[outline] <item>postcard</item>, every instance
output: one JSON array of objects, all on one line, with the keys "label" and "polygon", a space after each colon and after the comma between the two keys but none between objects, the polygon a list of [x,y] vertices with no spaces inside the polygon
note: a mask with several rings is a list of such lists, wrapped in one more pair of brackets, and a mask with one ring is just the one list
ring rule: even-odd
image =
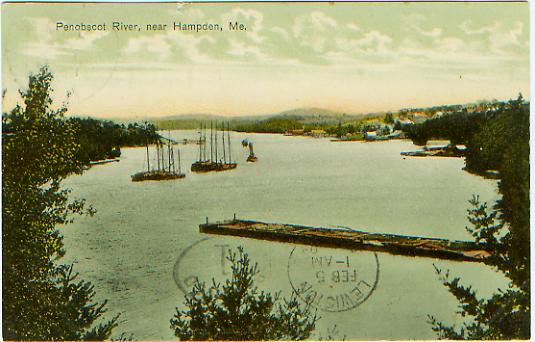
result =
[{"label": "postcard", "polygon": [[530,339],[530,204],[529,129],[530,95],[529,15],[527,2],[355,2],[57,3],[2,3],[2,333],[5,340],[337,340]]}]

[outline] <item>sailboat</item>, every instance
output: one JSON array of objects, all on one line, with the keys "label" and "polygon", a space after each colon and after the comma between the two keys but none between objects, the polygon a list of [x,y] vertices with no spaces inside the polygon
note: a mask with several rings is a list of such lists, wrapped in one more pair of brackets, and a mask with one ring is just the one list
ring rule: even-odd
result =
[{"label": "sailboat", "polygon": [[[204,143],[199,146],[199,159],[191,165],[191,171],[200,173],[204,172],[219,171],[224,171],[234,169],[237,167],[237,163],[233,162],[232,161],[230,139],[230,131],[229,124],[227,124],[227,129],[225,133],[225,124],[223,124],[219,127],[222,131],[218,131],[218,126],[216,121],[215,128],[211,121],[210,126],[210,155],[208,156],[207,152],[206,125],[201,125],[199,133],[199,141],[204,141]],[[220,132],[221,136],[221,147],[219,147],[218,137]]]},{"label": "sailboat", "polygon": [[171,139],[167,139],[167,143],[165,146],[160,139],[156,142],[156,167],[151,169],[148,142],[146,145],[147,171],[139,172],[131,176],[133,182],[152,180],[168,180],[185,178],[185,174],[181,171],[180,149],[177,149],[178,170],[176,169],[175,164],[174,150],[172,149]]},{"label": "sailboat", "polygon": [[259,159],[258,158],[254,153],[253,148],[253,144],[252,142],[248,142],[249,152],[250,150],[248,158],[245,160],[248,162],[255,162]]}]

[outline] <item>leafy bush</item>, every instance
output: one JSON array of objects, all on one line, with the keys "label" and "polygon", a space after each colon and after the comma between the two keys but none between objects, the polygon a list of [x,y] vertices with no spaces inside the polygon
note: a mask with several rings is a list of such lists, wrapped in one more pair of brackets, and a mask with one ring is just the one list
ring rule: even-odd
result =
[{"label": "leafy bush", "polygon": [[26,106],[17,106],[3,116],[2,171],[2,243],[3,337],[8,340],[52,340],[107,339],[117,324],[117,317],[98,325],[94,323],[106,312],[105,303],[98,304],[92,302],[95,293],[91,284],[84,281],[77,281],[71,266],[57,264],[64,254],[62,237],[56,226],[70,223],[74,214],[94,214],[93,208],[85,209],[84,200],[69,200],[69,191],[61,188],[61,182],[68,174],[81,172],[83,164],[77,157],[79,147],[76,135],[77,131],[74,125],[62,117],[68,108],[63,106],[56,110],[51,109],[52,101],[50,96],[53,77],[46,66],[36,74],[30,76],[28,89],[20,92]]},{"label": "leafy bush", "polygon": [[212,278],[212,285],[207,288],[206,284],[197,280],[191,292],[185,296],[185,304],[188,310],[177,310],[170,324],[176,336],[183,340],[300,340],[308,338],[315,327],[316,315],[311,313],[309,304],[301,307],[294,293],[289,299],[281,299],[279,293],[273,295],[258,290],[254,283],[254,277],[259,273],[257,264],[251,265],[251,261],[240,246],[237,254],[231,250],[227,258],[231,263],[232,274],[231,278],[226,280],[224,285],[217,283]]}]

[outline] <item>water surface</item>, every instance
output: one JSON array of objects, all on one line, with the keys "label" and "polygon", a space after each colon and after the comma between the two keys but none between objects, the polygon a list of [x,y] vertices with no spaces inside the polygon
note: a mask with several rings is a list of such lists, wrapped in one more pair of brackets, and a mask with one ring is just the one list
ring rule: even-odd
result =
[{"label": "water surface", "polygon": [[[80,176],[70,177],[66,182],[76,197],[84,198],[99,211],[94,217],[81,218],[63,230],[67,252],[65,262],[74,262],[83,278],[94,283],[98,299],[108,299],[109,314],[121,312],[123,322],[117,331],[129,331],[137,339],[174,339],[169,323],[177,305],[182,307],[183,296],[174,278],[188,285],[195,276],[208,281],[212,276],[223,281],[226,268],[222,254],[227,248],[241,245],[257,261],[262,272],[258,284],[261,289],[288,295],[292,289],[290,279],[313,281],[309,266],[295,267],[288,263],[294,245],[229,237],[208,236],[198,233],[198,225],[208,218],[212,221],[232,218],[234,213],[239,218],[327,227],[350,227],[366,231],[460,239],[471,238],[465,230],[468,201],[473,194],[479,194],[482,200],[492,202],[497,199],[496,182],[462,172],[464,160],[454,158],[403,158],[399,152],[418,148],[408,141],[332,143],[328,140],[265,134],[231,134],[232,156],[239,164],[236,170],[221,173],[193,174],[188,168],[198,155],[198,145],[180,145],[185,180],[132,183],[129,176],[145,167],[145,148],[124,148],[120,162],[95,166]],[[414,258],[378,253],[379,276],[376,288],[366,301],[352,309],[342,312],[317,311],[321,317],[313,338],[331,336],[349,339],[431,339],[435,337],[427,322],[427,314],[432,314],[447,322],[456,323],[456,301],[440,283],[434,271],[433,264],[446,269],[476,287],[480,295],[487,295],[504,284],[504,279],[485,266],[475,263],[450,262],[426,258]],[[321,249],[322,255],[342,259],[349,256],[358,262],[359,277],[373,277],[376,267],[371,252],[349,252],[341,250]],[[248,151],[241,146],[241,140],[247,137],[253,141],[259,159],[258,163],[245,163]],[[195,137],[195,131],[173,131],[170,136],[179,139]],[[344,290],[336,285],[332,291]]]}]

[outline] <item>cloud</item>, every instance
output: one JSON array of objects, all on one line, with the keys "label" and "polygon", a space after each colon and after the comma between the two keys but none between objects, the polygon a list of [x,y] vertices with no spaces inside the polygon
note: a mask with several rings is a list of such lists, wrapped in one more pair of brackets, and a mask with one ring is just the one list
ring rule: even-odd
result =
[{"label": "cloud", "polygon": [[521,41],[521,36],[523,35],[524,29],[523,23],[519,22],[515,22],[512,27],[508,28],[504,28],[499,24],[499,28],[490,34],[489,39],[491,46],[492,50],[496,53],[503,54],[513,54],[519,49],[527,49],[529,45],[527,39],[525,41]]},{"label": "cloud", "polygon": [[229,12],[222,14],[221,17],[225,26],[229,22],[237,22],[245,24],[247,28],[246,36],[250,39],[256,43],[260,43],[263,41],[263,37],[259,34],[263,27],[263,14],[256,10],[251,9],[247,10],[239,7],[233,9]]},{"label": "cloud", "polygon": [[172,31],[165,33],[133,37],[128,40],[125,47],[121,51],[124,56],[129,57],[130,60],[134,60],[147,53],[153,58],[162,61],[167,61],[176,60],[180,56],[196,64],[210,64],[218,61],[206,53],[202,52],[200,47],[202,43],[206,43],[211,44],[215,43],[215,38],[208,34],[202,35],[196,35]]},{"label": "cloud", "polygon": [[442,36],[443,30],[440,28],[436,28],[436,27],[432,29],[427,31],[423,30],[419,30],[419,33],[425,36],[433,38],[437,38],[441,36]]},{"label": "cloud", "polygon": [[336,20],[326,15],[323,12],[315,11],[308,14],[296,17],[292,28],[293,36],[302,45],[310,48],[317,53],[321,53],[325,51],[327,42],[336,34],[336,29],[338,28],[338,24]]},{"label": "cloud", "polygon": [[316,33],[319,32],[324,32],[330,29],[339,27],[336,20],[324,14],[323,12],[316,11],[306,15],[298,16],[295,20],[293,28],[293,34],[296,39],[303,36],[305,30],[311,31]]},{"label": "cloud", "polygon": [[524,26],[522,22],[515,22],[508,26],[501,22],[496,21],[491,25],[476,27],[475,28],[471,21],[464,21],[459,27],[463,32],[469,36],[480,36],[484,35],[487,38],[478,38],[487,40],[491,52],[497,54],[514,54],[519,52],[519,50],[528,49],[528,39],[522,40],[522,36],[524,35]]},{"label": "cloud", "polygon": [[194,7],[193,3],[180,2],[175,4],[176,7],[173,9],[166,10],[165,13],[168,17],[176,22],[179,22],[187,18],[187,21],[191,23],[206,22],[206,15],[204,11],[197,7]]},{"label": "cloud", "polygon": [[346,28],[350,29],[349,30],[355,31],[359,31],[362,29],[359,26],[353,23],[348,23],[347,25],[346,23]]},{"label": "cloud", "polygon": [[472,21],[468,20],[461,23],[460,28],[465,34],[472,35],[476,35],[495,32],[498,28],[499,24],[498,22],[494,22],[492,25],[488,26],[482,26],[478,28],[473,27],[473,25]]},{"label": "cloud", "polygon": [[230,47],[228,51],[228,55],[239,57],[248,57],[253,56],[257,58],[255,59],[261,60],[266,58],[267,56],[258,46],[252,45],[248,45],[235,39],[231,38],[229,41]]},{"label": "cloud", "polygon": [[383,52],[387,51],[387,47],[392,41],[391,37],[378,31],[374,30],[372,31],[366,32],[362,38],[350,41],[348,44],[358,50],[368,52]]},{"label": "cloud", "polygon": [[93,32],[80,32],[79,37],[77,38],[72,38],[67,40],[64,45],[73,49],[78,50],[89,50],[93,45],[96,41],[108,35],[108,32],[104,31],[95,31]]},{"label": "cloud", "polygon": [[[96,42],[109,34],[105,31],[61,32],[55,35],[55,23],[48,18],[38,18],[27,18],[32,29],[36,39],[25,44],[21,50],[24,55],[48,59],[56,59],[61,56],[76,55],[81,52],[89,50],[94,47],[95,42]],[[63,37],[71,37],[66,39]]]},{"label": "cloud", "polygon": [[365,32],[358,38],[352,38],[342,37],[335,39],[336,48],[328,52],[327,56],[332,63],[342,63],[347,64],[352,63],[358,65],[378,65],[387,62],[392,62],[392,58],[396,53],[393,44],[393,39],[388,35],[376,30]]},{"label": "cloud", "polygon": [[136,37],[128,39],[126,46],[122,50],[123,55],[130,55],[138,53],[145,51],[148,52],[153,53],[160,59],[166,59],[170,55],[171,45],[168,41],[167,35],[161,34],[156,35]]},{"label": "cloud", "polygon": [[270,29],[270,31],[279,35],[282,36],[285,41],[288,41],[290,38],[289,34],[284,28],[278,27],[274,27]]},{"label": "cloud", "polygon": [[404,29],[410,32],[414,32],[420,35],[431,38],[437,38],[442,36],[443,32],[442,28],[436,27],[428,28],[424,28],[424,26],[429,26],[427,21],[429,21],[427,17],[419,13],[415,13],[408,16],[403,19],[404,25]]}]

